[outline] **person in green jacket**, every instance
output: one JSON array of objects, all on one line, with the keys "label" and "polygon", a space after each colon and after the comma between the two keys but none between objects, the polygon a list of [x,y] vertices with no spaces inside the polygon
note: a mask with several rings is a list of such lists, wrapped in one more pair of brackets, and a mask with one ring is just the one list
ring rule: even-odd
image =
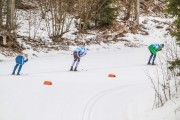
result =
[{"label": "person in green jacket", "polygon": [[158,51],[161,51],[164,46],[164,44],[151,44],[148,48],[151,54],[149,59],[148,64],[149,66],[151,64],[151,60],[153,57],[152,64],[153,65],[155,65],[154,60],[155,62],[156,55]]}]

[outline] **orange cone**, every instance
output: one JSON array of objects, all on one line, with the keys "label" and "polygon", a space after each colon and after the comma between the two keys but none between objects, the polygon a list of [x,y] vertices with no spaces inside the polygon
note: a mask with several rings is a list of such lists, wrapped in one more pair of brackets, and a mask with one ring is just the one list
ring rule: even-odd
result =
[{"label": "orange cone", "polygon": [[116,75],[114,74],[109,74],[108,77],[116,77]]},{"label": "orange cone", "polygon": [[50,81],[44,81],[44,85],[52,85],[52,82]]}]

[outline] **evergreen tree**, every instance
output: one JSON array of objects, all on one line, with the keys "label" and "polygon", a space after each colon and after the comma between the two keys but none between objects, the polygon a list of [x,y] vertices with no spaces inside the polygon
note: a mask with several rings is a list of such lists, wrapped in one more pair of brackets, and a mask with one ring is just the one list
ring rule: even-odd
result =
[{"label": "evergreen tree", "polygon": [[96,20],[94,21],[98,21],[99,25],[103,26],[105,25],[109,25],[113,23],[116,19],[117,15],[118,7],[115,7],[115,4],[116,0],[99,0],[98,5],[102,5],[97,7],[97,12],[94,19]]},{"label": "evergreen tree", "polygon": [[[172,36],[175,36],[178,44],[179,44],[180,40],[180,0],[168,0],[167,11],[168,13],[172,15],[172,16],[176,18],[176,19],[173,24],[173,25],[177,28],[172,31],[171,32]],[[169,69],[172,70],[178,68],[180,68],[180,59],[178,58],[174,61],[169,62],[170,64],[170,65]]]},{"label": "evergreen tree", "polygon": [[176,30],[173,30],[172,33],[173,36],[176,36],[177,41],[180,41],[180,0],[168,0],[168,7],[167,5],[168,9],[167,10],[169,14],[174,15],[172,16],[176,18],[176,21],[175,19],[174,24],[176,28]]}]

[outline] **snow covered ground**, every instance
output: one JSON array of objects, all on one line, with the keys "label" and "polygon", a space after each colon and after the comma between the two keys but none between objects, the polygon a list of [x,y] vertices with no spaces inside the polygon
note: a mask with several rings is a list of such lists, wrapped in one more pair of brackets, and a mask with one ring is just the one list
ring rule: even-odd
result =
[{"label": "snow covered ground", "polygon": [[[124,48],[119,49],[95,51],[89,51],[87,55],[81,61],[78,72],[70,72],[69,70],[73,59],[71,53],[71,52],[58,53],[56,54],[29,60],[29,62],[24,65],[22,71],[23,75],[19,76],[12,76],[11,73],[14,66],[14,61],[8,61],[0,62],[1,70],[0,77],[1,75],[0,84],[0,120],[74,120],[147,120],[166,120],[178,120],[180,118],[174,119],[175,113],[174,111],[168,111],[173,107],[171,103],[164,111],[158,110],[152,112],[153,101],[154,97],[154,92],[148,79],[145,73],[147,71],[151,73],[155,72],[158,66],[148,66],[146,65],[149,55],[147,47],[137,48]],[[48,81],[47,80],[52,82],[52,86],[43,85],[44,81]],[[116,74],[117,78],[111,78],[107,76],[111,73]],[[177,104],[172,108],[177,108]]]},{"label": "snow covered ground", "polygon": [[[57,51],[47,55],[43,53],[38,53],[32,50],[23,51],[30,55],[30,60],[23,67],[21,76],[11,76],[12,70],[15,64],[14,60],[7,58],[0,54],[0,59],[5,61],[0,62],[0,120],[180,120],[180,98],[175,98],[171,101],[167,102],[164,107],[154,110],[152,110],[154,99],[154,92],[150,81],[146,75],[147,71],[152,77],[159,66],[147,66],[146,64],[150,54],[147,48],[148,45],[152,43],[165,43],[166,47],[166,41],[172,39],[166,30],[168,27],[168,23],[172,22],[172,19],[153,17],[148,16],[140,18],[140,23],[144,25],[149,35],[133,34],[129,33],[125,35],[124,39],[136,44],[140,44],[140,48],[125,47],[121,42],[119,43],[109,45],[105,44],[88,46],[88,54],[81,61],[78,72],[69,72],[70,66],[73,60],[72,53],[73,47],[71,47],[70,51]],[[28,19],[27,13],[22,13],[27,20],[19,20],[19,25],[24,27],[19,28],[18,33],[23,36],[27,36],[31,35],[35,37],[32,31],[35,31],[33,26],[31,27],[31,31],[28,31]],[[48,39],[47,33],[45,29],[43,21],[42,26],[37,31],[37,36],[40,35],[44,39]],[[44,81],[52,81],[52,86],[43,85]],[[109,78],[107,75],[111,73],[115,74],[117,78]],[[75,38],[73,37],[70,30],[64,37],[70,37]],[[34,58],[31,54],[36,54],[41,57]],[[164,28],[156,28],[156,26],[161,26]],[[164,51],[158,53],[158,55],[163,54]],[[158,57],[156,61],[158,65]]]}]

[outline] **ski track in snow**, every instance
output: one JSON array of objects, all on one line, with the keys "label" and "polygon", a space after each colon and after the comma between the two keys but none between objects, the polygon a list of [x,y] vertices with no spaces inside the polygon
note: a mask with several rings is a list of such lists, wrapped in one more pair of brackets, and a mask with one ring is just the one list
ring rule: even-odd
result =
[{"label": "ski track in snow", "polygon": [[[111,88],[103,91],[97,94],[90,99],[87,103],[85,108],[83,112],[83,116],[82,120],[93,120],[91,119],[92,115],[93,109],[97,103],[100,99],[103,99],[103,97],[111,94],[118,91],[122,92],[124,92],[119,90],[122,90],[127,89],[129,87],[138,87],[133,85],[136,85],[134,84],[125,86],[121,87],[123,86]],[[126,120],[125,118],[124,120]]]}]

